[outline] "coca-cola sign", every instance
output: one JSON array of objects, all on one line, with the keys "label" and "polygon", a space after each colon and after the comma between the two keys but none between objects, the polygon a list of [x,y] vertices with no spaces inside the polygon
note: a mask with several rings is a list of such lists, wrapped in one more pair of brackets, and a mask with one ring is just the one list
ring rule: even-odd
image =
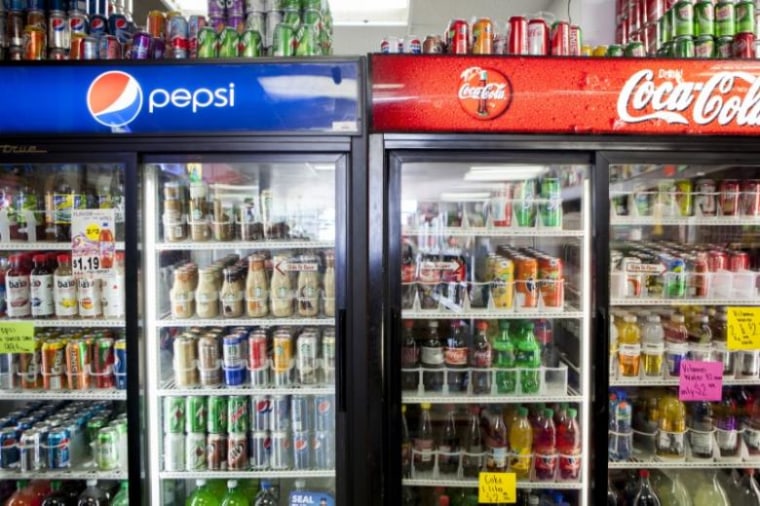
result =
[{"label": "coca-cola sign", "polygon": [[480,120],[491,120],[500,116],[508,109],[512,99],[512,89],[508,78],[495,69],[474,66],[466,69],[461,73],[458,94],[460,104],[465,111],[473,117]]},{"label": "coca-cola sign", "polygon": [[372,55],[372,130],[376,132],[499,132],[577,134],[716,135],[760,135],[760,60],[697,60],[606,58],[558,58],[433,55],[402,55]]}]

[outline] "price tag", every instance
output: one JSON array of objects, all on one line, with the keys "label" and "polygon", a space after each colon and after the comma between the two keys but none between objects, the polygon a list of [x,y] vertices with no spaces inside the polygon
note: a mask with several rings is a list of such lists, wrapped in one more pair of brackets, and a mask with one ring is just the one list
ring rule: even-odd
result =
[{"label": "price tag", "polygon": [[35,353],[34,334],[34,324],[31,322],[7,322],[0,324],[0,353]]},{"label": "price tag", "polygon": [[727,313],[728,319],[727,323],[728,327],[727,332],[727,348],[730,350],[756,350],[760,349],[760,307],[729,307]]},{"label": "price tag", "polygon": [[113,266],[115,253],[115,236],[114,231],[115,213],[113,209],[85,209],[72,211],[72,223],[71,227],[72,245],[72,269],[75,276],[81,277],[86,273],[100,277],[107,275]]},{"label": "price tag", "polygon": [[517,496],[516,487],[516,473],[497,473],[481,472],[479,475],[479,481],[478,502],[487,504],[496,503],[516,503]]},{"label": "price tag", "polygon": [[685,360],[681,362],[679,382],[679,400],[684,401],[718,401],[722,399],[723,366],[722,362],[712,361],[699,361]]}]

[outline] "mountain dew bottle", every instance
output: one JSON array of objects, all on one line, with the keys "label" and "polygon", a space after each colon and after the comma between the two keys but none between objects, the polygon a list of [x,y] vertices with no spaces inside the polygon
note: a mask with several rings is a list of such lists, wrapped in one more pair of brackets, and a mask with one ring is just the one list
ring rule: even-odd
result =
[{"label": "mountain dew bottle", "polygon": [[186,500],[186,506],[220,506],[221,504],[219,497],[214,492],[207,484],[205,480],[195,480],[196,488]]},{"label": "mountain dew bottle", "polygon": [[515,366],[520,369],[520,383],[523,394],[535,394],[539,392],[541,383],[541,349],[533,334],[532,323],[528,321],[522,321],[519,325],[515,347]]},{"label": "mountain dew bottle", "polygon": [[111,506],[129,506],[129,500],[128,481],[123,480],[120,487],[119,491],[114,497],[111,502]]},{"label": "mountain dew bottle", "polygon": [[227,492],[224,496],[221,505],[224,506],[248,506],[250,503],[249,498],[243,490],[238,488],[238,482],[235,480],[229,480],[227,483]]},{"label": "mountain dew bottle", "polygon": [[494,360],[493,368],[497,369],[495,377],[497,392],[501,394],[514,393],[516,389],[516,372],[512,370],[515,366],[515,349],[509,335],[509,322],[506,320],[499,320],[499,332],[493,342]]}]

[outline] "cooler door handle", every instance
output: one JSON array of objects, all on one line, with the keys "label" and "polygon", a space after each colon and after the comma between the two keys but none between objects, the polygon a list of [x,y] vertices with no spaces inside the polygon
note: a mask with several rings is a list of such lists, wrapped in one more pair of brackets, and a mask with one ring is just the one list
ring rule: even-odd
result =
[{"label": "cooler door handle", "polygon": [[346,309],[339,309],[337,317],[337,328],[336,337],[337,343],[336,347],[337,349],[336,382],[337,410],[344,413],[347,411],[346,406],[346,358],[347,353],[346,313]]}]

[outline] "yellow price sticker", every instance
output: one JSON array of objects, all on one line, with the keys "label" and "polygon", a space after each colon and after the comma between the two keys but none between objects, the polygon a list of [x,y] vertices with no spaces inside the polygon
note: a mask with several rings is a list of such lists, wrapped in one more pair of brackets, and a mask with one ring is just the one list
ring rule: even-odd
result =
[{"label": "yellow price sticker", "polygon": [[88,223],[85,228],[85,234],[88,239],[94,241],[98,241],[100,236],[100,226],[95,223]]},{"label": "yellow price sticker", "polygon": [[516,486],[517,482],[515,473],[500,473],[480,472],[479,478],[478,502],[487,504],[500,503],[516,503],[517,495]]},{"label": "yellow price sticker", "polygon": [[34,324],[30,322],[7,322],[0,324],[0,353],[35,353],[34,330]]},{"label": "yellow price sticker", "polygon": [[727,311],[728,320],[727,323],[727,348],[730,350],[755,350],[760,349],[760,307],[729,307]]}]

